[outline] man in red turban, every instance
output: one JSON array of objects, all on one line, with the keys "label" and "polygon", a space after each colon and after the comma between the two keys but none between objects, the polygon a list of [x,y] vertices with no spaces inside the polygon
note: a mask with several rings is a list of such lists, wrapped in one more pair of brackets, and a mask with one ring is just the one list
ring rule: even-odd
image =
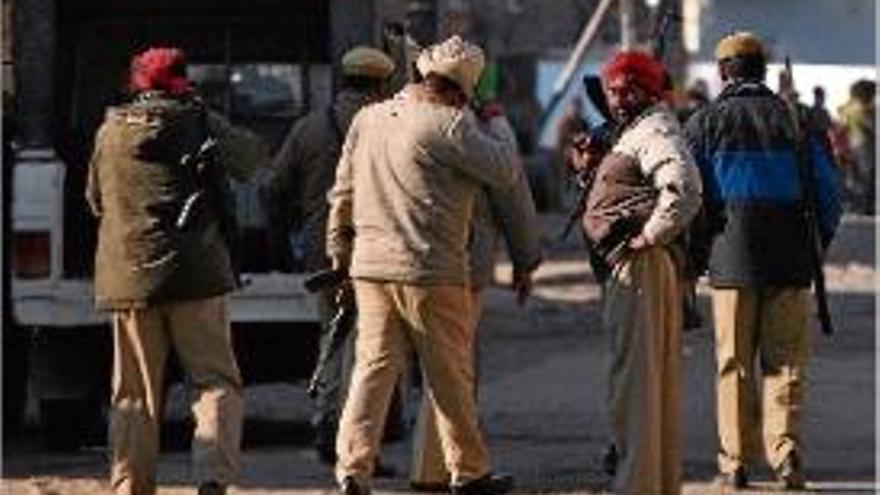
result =
[{"label": "man in red turban", "polygon": [[[109,417],[110,492],[114,495],[154,495],[157,491],[156,467],[159,455],[164,372],[168,354],[173,350],[180,360],[190,394],[196,429],[192,446],[193,476],[198,484],[197,495],[225,495],[227,486],[235,481],[240,463],[240,445],[243,414],[243,383],[232,347],[228,294],[236,288],[234,211],[228,208],[228,177],[245,180],[269,160],[266,144],[250,131],[232,126],[225,118],[208,110],[192,89],[186,76],[184,52],[173,48],[153,48],[132,58],[128,83],[135,96],[129,102],[108,108],[95,140],[93,156],[89,164],[86,198],[98,222],[98,239],[95,260],[94,292],[96,308],[111,315],[114,353]],[[217,153],[200,152],[211,141]]]},{"label": "man in red turban", "polygon": [[613,56],[604,66],[601,73],[603,85],[614,117],[620,123],[626,123],[643,111],[646,107],[663,100],[666,87],[666,69],[661,63],[646,53],[635,51],[622,51]]},{"label": "man in red turban", "polygon": [[174,95],[181,95],[191,91],[191,86],[186,74],[186,59],[183,51],[179,49],[159,47],[160,48],[151,48],[133,58],[130,66],[129,81],[129,89],[135,92],[140,92],[158,90]]},{"label": "man in red turban", "polygon": [[675,116],[663,102],[666,79],[664,66],[646,54],[629,51],[616,54],[602,69],[603,86],[615,124],[610,151],[601,155],[589,148],[573,150],[571,164],[579,174],[596,178],[588,182],[583,221],[584,232],[592,248],[591,259],[596,277],[604,283],[603,324],[614,342],[609,388],[609,407],[612,417],[614,443],[618,453],[612,489],[615,494],[638,495],[679,495],[681,488],[680,371],[682,316],[682,268],[677,265],[683,254],[678,240],[701,206],[701,184],[699,174]]}]

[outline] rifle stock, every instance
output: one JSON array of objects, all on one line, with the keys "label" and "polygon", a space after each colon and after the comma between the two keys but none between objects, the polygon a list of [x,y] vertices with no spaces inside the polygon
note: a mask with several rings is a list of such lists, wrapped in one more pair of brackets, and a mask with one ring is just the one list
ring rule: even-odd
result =
[{"label": "rifle stock", "polygon": [[[822,244],[819,234],[818,217],[816,212],[817,196],[814,187],[813,164],[808,146],[809,134],[805,133],[801,112],[796,101],[789,98],[783,98],[788,108],[794,133],[797,168],[803,197],[803,211],[807,232],[815,301],[817,308],[817,315],[822,333],[829,337],[835,333],[831,318],[827,295],[823,267],[823,251]],[[785,56],[784,80],[793,90],[794,84],[793,73],[789,57]]]}]

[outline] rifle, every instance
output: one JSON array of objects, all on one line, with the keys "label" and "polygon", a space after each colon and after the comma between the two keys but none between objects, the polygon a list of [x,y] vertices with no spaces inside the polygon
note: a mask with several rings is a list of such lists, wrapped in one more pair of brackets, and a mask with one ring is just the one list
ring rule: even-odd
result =
[{"label": "rifle", "polygon": [[[218,144],[216,139],[208,133],[195,152],[184,154],[179,161],[192,184],[193,190],[186,198],[175,221],[176,228],[181,231],[188,231],[199,225],[206,225],[211,220],[209,210],[213,210],[214,215],[219,225],[219,229],[228,250],[236,284],[239,288],[245,285],[240,273],[240,255],[238,247],[238,223],[232,205],[234,201],[225,171],[218,162],[217,155]],[[207,131],[207,115],[205,114],[204,127]]]},{"label": "rifle", "polygon": [[[585,210],[587,197],[591,189],[595,174],[596,166],[592,166],[577,175],[575,179],[579,192],[573,208],[569,213],[564,227],[558,238],[560,242],[565,240]],[[609,119],[606,122],[593,128],[586,137],[580,139],[576,138],[571,144],[578,150],[603,155],[609,150],[613,130]],[[585,86],[587,78],[599,79],[595,76],[585,76]],[[599,105],[594,103],[595,108],[600,109]],[[590,245],[587,250],[592,250]],[[590,95],[590,101],[594,101]],[[605,107],[607,112],[607,103]]]},{"label": "rifle", "polygon": [[[337,292],[336,307],[336,312],[328,324],[327,333],[328,337],[319,352],[315,367],[309,381],[307,392],[310,398],[315,398],[323,384],[323,376],[326,368],[331,359],[342,349],[353,327],[356,311],[354,305],[341,300]],[[317,272],[308,277],[304,283],[306,290],[312,293],[333,290],[339,291],[348,279],[348,271],[337,269],[325,269]]]},{"label": "rifle", "polygon": [[[794,133],[795,143],[796,162],[803,200],[803,214],[805,222],[810,252],[810,259],[814,290],[814,296],[817,308],[817,315],[822,333],[828,336],[834,335],[834,328],[831,320],[828,302],[823,269],[823,251],[822,243],[818,230],[818,218],[816,210],[817,195],[814,184],[813,164],[810,151],[807,146],[810,136],[804,131],[802,112],[798,106],[797,102],[790,98],[783,98],[788,108]],[[793,88],[794,79],[790,59],[786,56],[783,74],[788,83]]]},{"label": "rifle", "polygon": [[326,368],[332,357],[342,350],[347,339],[353,329],[356,312],[354,305],[348,304],[338,304],[337,311],[328,324],[329,328],[327,333],[329,337],[325,345],[321,347],[315,367],[309,381],[307,392],[310,398],[316,398],[320,390],[323,386],[323,377]]}]

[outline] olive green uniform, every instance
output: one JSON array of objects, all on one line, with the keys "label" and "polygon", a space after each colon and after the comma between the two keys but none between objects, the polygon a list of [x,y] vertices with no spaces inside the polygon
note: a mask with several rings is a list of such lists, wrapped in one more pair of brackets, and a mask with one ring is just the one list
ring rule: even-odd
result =
[{"label": "olive green uniform", "polygon": [[195,98],[169,98],[160,93],[144,93],[129,105],[109,109],[96,138],[86,193],[88,202],[99,221],[99,236],[96,256],[95,293],[97,307],[113,312],[114,357],[110,421],[110,442],[112,450],[111,486],[116,495],[149,495],[156,491],[155,469],[159,448],[163,375],[167,353],[173,348],[181,359],[192,393],[196,430],[193,443],[194,471],[198,482],[215,481],[226,485],[234,479],[239,463],[239,446],[243,413],[242,382],[230,344],[230,330],[226,295],[236,286],[229,251],[221,229],[221,206],[210,199],[188,228],[177,226],[186,201],[200,186],[194,175],[195,162],[184,158],[193,155],[209,134],[218,141],[210,178],[213,187],[224,188],[227,173],[240,177],[267,160],[266,148],[255,136],[231,126],[219,116],[208,114]]}]

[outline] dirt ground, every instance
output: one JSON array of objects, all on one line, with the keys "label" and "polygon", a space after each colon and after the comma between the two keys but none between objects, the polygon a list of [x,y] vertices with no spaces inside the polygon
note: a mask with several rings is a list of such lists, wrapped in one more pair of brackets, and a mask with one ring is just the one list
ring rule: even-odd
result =
[{"label": "dirt ground", "polygon": [[[600,327],[599,294],[577,239],[561,244],[552,240],[562,224],[560,216],[542,217],[548,249],[547,260],[537,274],[535,295],[522,309],[503,284],[510,267],[502,261],[497,269],[502,284],[487,291],[483,324],[480,331],[483,418],[496,467],[517,476],[517,493],[602,493],[608,481],[601,472],[601,454],[610,434],[604,403],[610,340]],[[810,480],[808,493],[850,494],[879,493],[875,486],[875,321],[874,218],[848,216],[830,255],[827,269],[832,310],[838,333],[832,340],[815,331],[806,410],[805,461]],[[248,422],[241,484],[230,491],[240,495],[324,493],[332,489],[331,472],[316,461],[308,445],[307,423],[310,405],[302,384],[254,386],[248,390]],[[98,448],[63,454],[45,452],[31,434],[4,444],[2,495],[93,494],[106,492],[106,451]],[[715,473],[714,358],[712,329],[702,329],[687,334],[684,347],[685,401],[685,495],[717,493],[710,482]],[[187,453],[179,450],[164,454],[158,471],[163,495],[195,493],[188,481]],[[406,473],[409,439],[386,445],[384,459]],[[376,482],[379,493],[406,492],[404,475]],[[773,492],[768,471],[757,471],[758,489],[743,493]],[[184,415],[182,393],[172,398],[172,415]],[[700,305],[705,316],[710,315],[706,288],[700,287]]]}]

